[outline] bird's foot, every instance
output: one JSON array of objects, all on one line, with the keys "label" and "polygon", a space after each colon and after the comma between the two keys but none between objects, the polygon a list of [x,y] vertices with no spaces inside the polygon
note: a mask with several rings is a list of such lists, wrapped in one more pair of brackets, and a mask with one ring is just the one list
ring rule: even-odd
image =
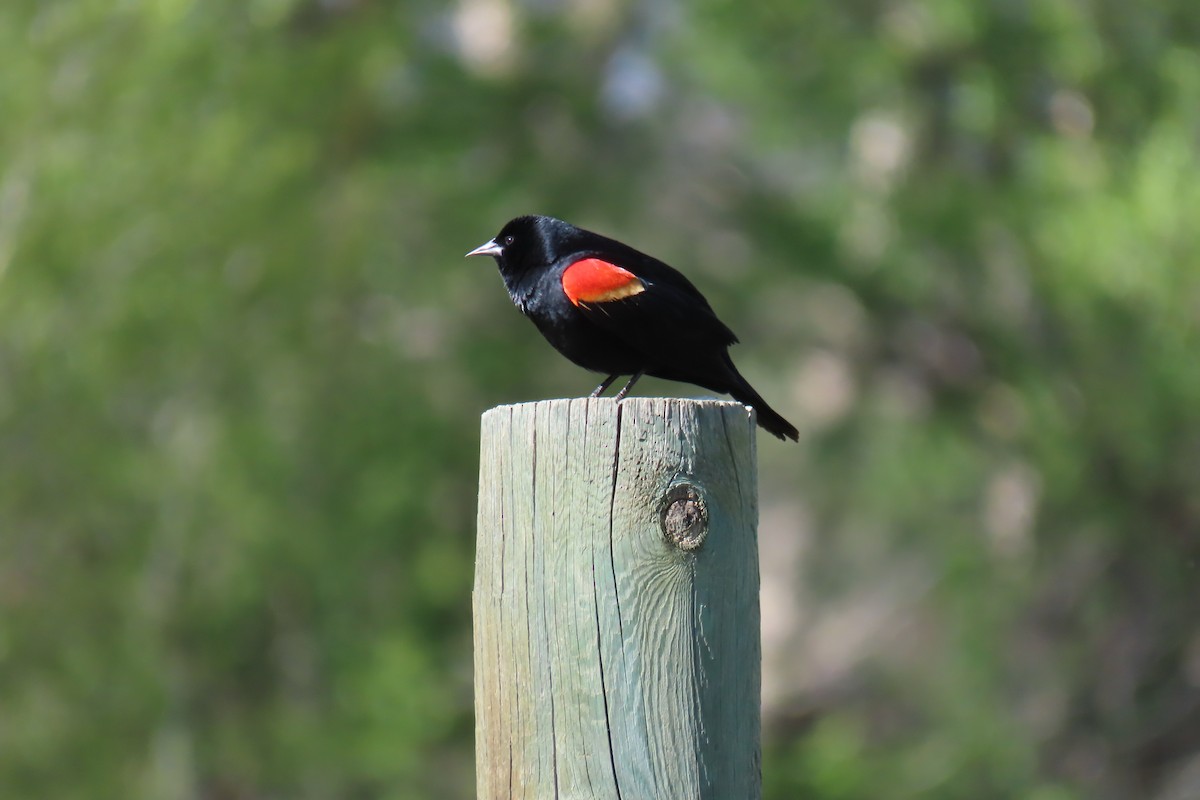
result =
[{"label": "bird's foot", "polygon": [[634,385],[644,373],[644,371],[639,371],[634,374],[622,389],[618,393],[615,397],[615,400],[620,401],[625,398]]},{"label": "bird's foot", "polygon": [[597,398],[620,376],[616,374],[613,374],[609,376],[591,393],[590,398]]}]

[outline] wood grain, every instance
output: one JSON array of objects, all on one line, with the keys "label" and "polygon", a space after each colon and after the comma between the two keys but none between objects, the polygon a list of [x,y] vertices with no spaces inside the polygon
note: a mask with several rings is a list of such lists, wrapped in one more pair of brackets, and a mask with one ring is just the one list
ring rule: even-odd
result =
[{"label": "wood grain", "polygon": [[[494,408],[483,415],[474,611],[477,798],[623,798],[627,800],[695,798],[758,798],[761,792],[759,733],[760,663],[754,418],[748,407],[729,402],[634,397],[618,403],[606,398],[547,401]],[[678,546],[663,532],[666,518],[691,526]],[[693,505],[666,513],[671,499],[698,498]]]}]

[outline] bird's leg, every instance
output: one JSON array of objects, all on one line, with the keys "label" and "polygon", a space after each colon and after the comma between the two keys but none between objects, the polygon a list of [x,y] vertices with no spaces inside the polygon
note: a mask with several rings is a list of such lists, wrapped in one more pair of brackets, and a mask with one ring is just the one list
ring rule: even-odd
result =
[{"label": "bird's leg", "polygon": [[607,377],[590,395],[591,398],[597,398],[620,376],[617,374],[612,374]]},{"label": "bird's leg", "polygon": [[614,398],[618,401],[622,400],[628,393],[634,385],[644,373],[644,370],[640,370],[634,374],[626,384],[618,393]]}]

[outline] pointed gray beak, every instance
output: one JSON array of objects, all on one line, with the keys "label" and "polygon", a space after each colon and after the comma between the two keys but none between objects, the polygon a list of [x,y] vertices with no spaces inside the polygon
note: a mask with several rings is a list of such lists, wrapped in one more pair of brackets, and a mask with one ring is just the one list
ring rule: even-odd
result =
[{"label": "pointed gray beak", "polygon": [[503,251],[503,247],[493,239],[484,244],[467,253],[466,257],[483,255],[492,256],[499,256]]}]

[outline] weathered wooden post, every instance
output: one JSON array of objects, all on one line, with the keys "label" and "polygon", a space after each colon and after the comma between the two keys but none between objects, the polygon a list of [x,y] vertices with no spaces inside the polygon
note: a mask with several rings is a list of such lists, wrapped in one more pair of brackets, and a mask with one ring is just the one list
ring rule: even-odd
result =
[{"label": "weathered wooden post", "polygon": [[554,400],[494,408],[483,415],[474,616],[477,799],[752,800],[760,796],[760,628],[754,421],[748,408],[733,402],[634,398]]}]

